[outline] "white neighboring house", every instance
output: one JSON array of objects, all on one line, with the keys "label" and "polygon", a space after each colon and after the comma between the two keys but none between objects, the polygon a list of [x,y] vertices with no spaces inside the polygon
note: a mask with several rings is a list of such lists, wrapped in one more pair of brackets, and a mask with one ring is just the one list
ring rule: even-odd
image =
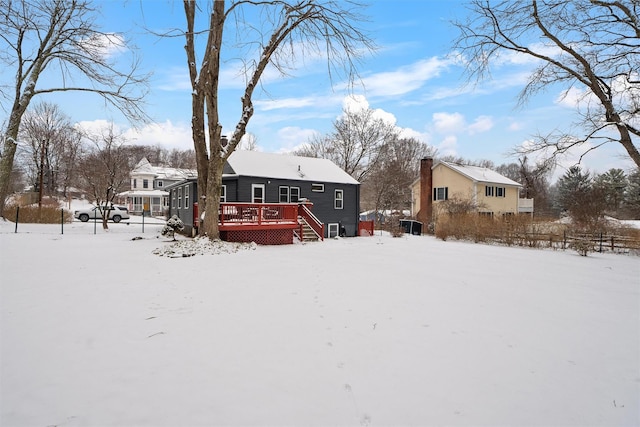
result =
[{"label": "white neighboring house", "polygon": [[190,178],[197,177],[197,171],[189,169],[182,169],[159,166],[153,166],[146,158],[142,158],[130,173],[131,183],[131,190],[119,194],[128,208],[130,213],[136,214],[140,214],[144,213],[152,216],[165,216],[168,210],[169,202],[169,193],[163,189],[172,184]]}]

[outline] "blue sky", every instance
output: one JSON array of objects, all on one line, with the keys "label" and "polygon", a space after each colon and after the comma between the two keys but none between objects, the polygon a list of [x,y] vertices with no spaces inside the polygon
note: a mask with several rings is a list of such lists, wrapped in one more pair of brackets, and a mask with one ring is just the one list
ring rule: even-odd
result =
[{"label": "blue sky", "polygon": [[[524,143],[538,132],[545,133],[557,128],[567,129],[574,119],[572,103],[558,101],[562,88],[555,88],[539,95],[523,107],[517,107],[517,97],[534,63],[509,57],[493,70],[493,78],[476,85],[466,85],[462,60],[452,55],[451,44],[456,32],[449,22],[455,18],[463,18],[467,12],[461,2],[428,0],[375,0],[364,12],[371,18],[366,27],[379,49],[372,55],[364,58],[359,69],[363,85],[348,93],[342,81],[330,82],[322,63],[311,57],[286,79],[268,71],[264,84],[265,91],[257,91],[254,97],[255,113],[246,130],[256,136],[259,149],[268,152],[288,152],[306,142],[314,133],[328,133],[350,95],[355,95],[353,102],[376,110],[402,130],[403,135],[415,137],[435,147],[441,155],[452,154],[473,160],[487,159],[499,164],[516,160],[506,155],[513,148]],[[139,47],[144,70],[153,72],[147,110],[154,122],[135,131],[115,112],[105,111],[102,101],[82,95],[57,95],[48,99],[59,104],[72,119],[89,128],[111,120],[136,144],[158,144],[170,148],[190,148],[190,94],[183,38],[159,38],[145,31],[145,27],[159,32],[184,28],[185,20],[181,2],[177,0],[130,0],[101,2],[103,31],[124,34]],[[230,61],[223,65],[220,96],[222,109],[221,122],[225,131],[230,133],[238,119],[243,83],[236,73],[238,62]],[[592,152],[582,163],[592,171],[602,172],[613,167],[629,168],[633,164],[625,158],[622,150],[612,145]],[[565,167],[575,163],[576,156],[570,157],[563,162]],[[112,54],[125,56],[126,52],[116,51]]]}]

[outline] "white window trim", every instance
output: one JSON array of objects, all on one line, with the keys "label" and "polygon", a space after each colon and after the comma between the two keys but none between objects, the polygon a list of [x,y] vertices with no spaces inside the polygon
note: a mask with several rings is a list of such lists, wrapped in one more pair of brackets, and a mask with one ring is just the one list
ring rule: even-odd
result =
[{"label": "white window trim", "polygon": [[[340,189],[335,189],[334,194],[334,209],[344,209],[344,190]],[[340,202],[341,207],[338,207],[338,202]],[[338,194],[340,194],[340,197],[338,197]]]},{"label": "white window trim", "polygon": [[[300,197],[300,187],[290,187],[289,194],[290,192],[290,202],[292,203],[296,203],[299,201]],[[295,202],[291,200],[294,198],[292,196],[293,190],[296,190],[297,194],[297,199]]]},{"label": "white window trim", "polygon": [[184,186],[184,208],[187,209],[189,208],[189,188],[188,184]]},{"label": "white window trim", "polygon": [[327,225],[327,237],[329,238],[338,237],[339,235],[339,223],[330,223],[328,224]]},{"label": "white window trim", "polygon": [[178,209],[181,209],[182,207],[182,187],[179,187],[178,190],[178,196],[177,205]]},{"label": "white window trim", "polygon": [[[252,203],[265,203],[266,197],[266,193],[265,184],[252,184],[251,189],[251,197]],[[255,199],[255,189],[256,189],[261,187],[262,191],[262,202],[256,202]]]},{"label": "white window trim", "polygon": [[226,201],[226,185],[222,185],[221,188],[221,192],[220,203],[225,203]]},{"label": "white window trim", "polygon": [[[290,187],[286,186],[279,186],[278,191],[278,197],[279,203],[289,203],[290,201]],[[286,196],[284,193],[283,195],[283,190],[286,190]],[[284,199],[285,199],[283,202],[283,196],[285,196]]]},{"label": "white window trim", "polygon": [[311,186],[311,191],[314,192],[324,192],[325,190],[324,184],[316,183],[312,183]]}]

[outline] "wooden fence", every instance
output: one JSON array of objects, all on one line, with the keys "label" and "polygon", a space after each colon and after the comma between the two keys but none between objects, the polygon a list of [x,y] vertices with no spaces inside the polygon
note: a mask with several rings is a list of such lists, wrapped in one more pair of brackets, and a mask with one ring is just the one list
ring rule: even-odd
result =
[{"label": "wooden fence", "polygon": [[588,246],[591,252],[637,253],[640,253],[640,238],[631,236],[617,235],[604,233],[586,234],[571,234],[565,231],[561,233],[537,233],[533,232],[523,233],[509,233],[499,236],[494,236],[493,240],[502,244],[533,247],[544,247],[563,250],[573,248],[579,245],[580,247]]}]

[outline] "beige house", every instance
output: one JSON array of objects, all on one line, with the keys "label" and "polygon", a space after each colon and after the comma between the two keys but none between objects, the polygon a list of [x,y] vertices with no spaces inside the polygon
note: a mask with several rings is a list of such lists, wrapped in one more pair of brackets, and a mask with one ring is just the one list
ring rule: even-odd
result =
[{"label": "beige house", "polygon": [[420,178],[413,182],[411,186],[412,202],[412,216],[424,223],[430,223],[438,212],[437,205],[452,198],[470,200],[476,206],[479,213],[492,216],[513,214],[527,212],[533,213],[533,199],[519,199],[520,184],[490,169],[486,168],[439,161],[434,164],[431,158],[421,159]]}]

